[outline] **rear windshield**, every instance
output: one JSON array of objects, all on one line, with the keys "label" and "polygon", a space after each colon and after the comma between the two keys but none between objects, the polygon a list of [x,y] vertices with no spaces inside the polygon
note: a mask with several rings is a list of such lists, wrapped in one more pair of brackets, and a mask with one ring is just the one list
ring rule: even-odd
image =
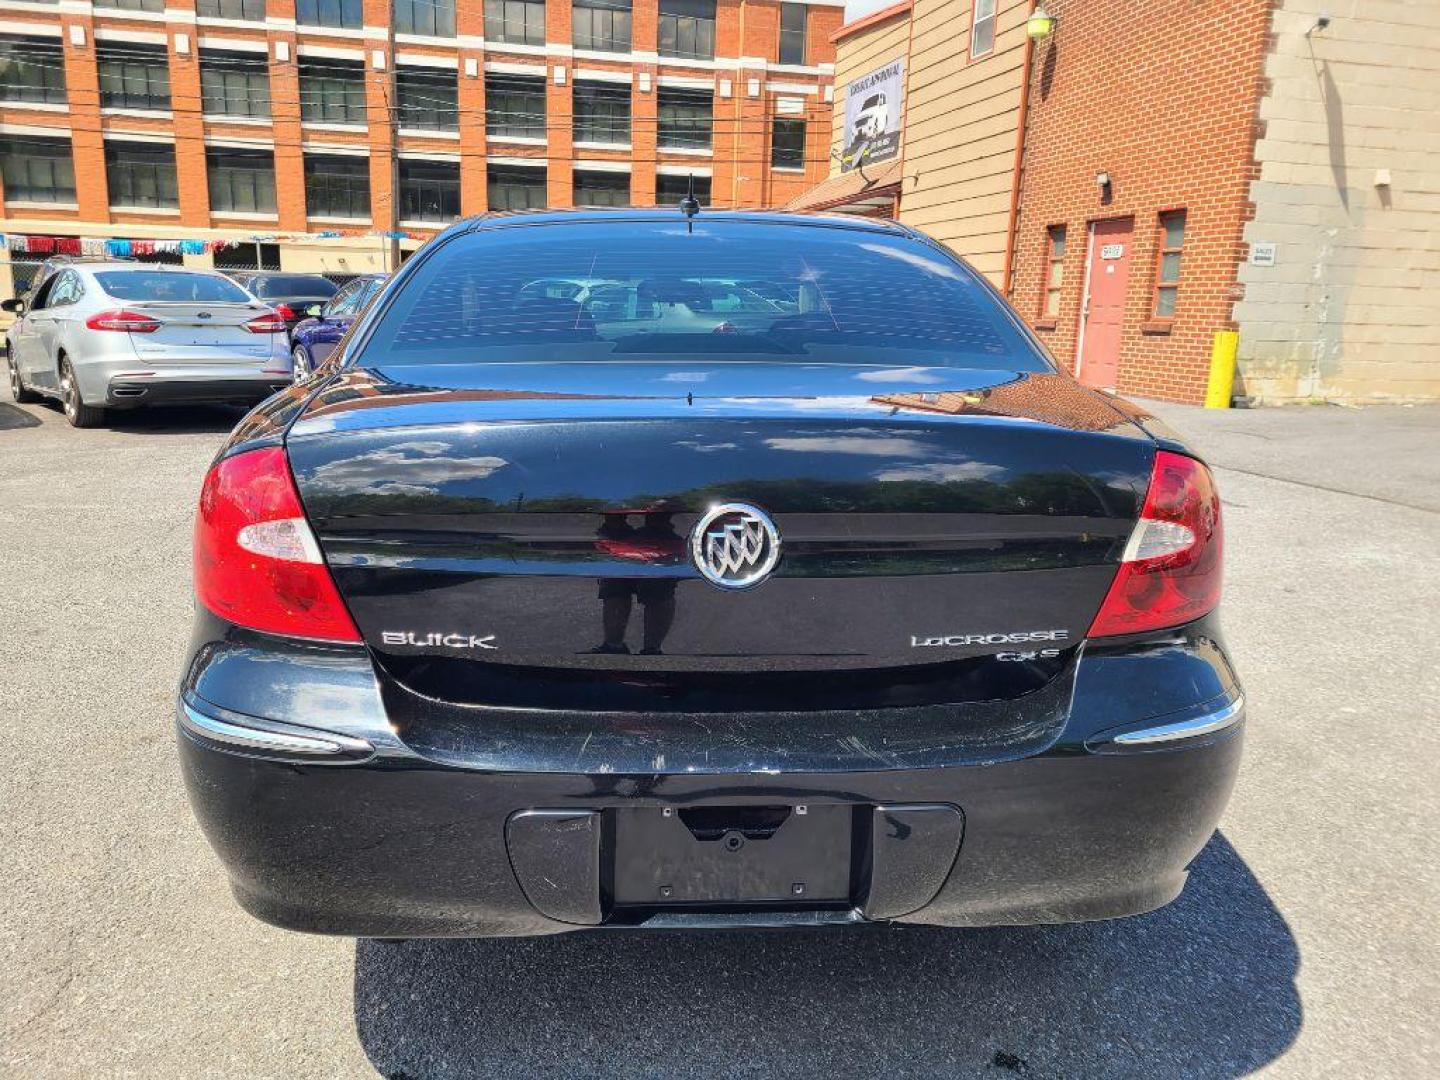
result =
[{"label": "rear windshield", "polygon": [[250,302],[250,297],[242,288],[224,277],[197,273],[133,270],[98,272],[94,275],[101,288],[110,296],[118,299],[140,301]]},{"label": "rear windshield", "polygon": [[359,358],[377,366],[550,361],[748,361],[940,366],[1044,371],[1048,363],[1009,318],[994,295],[967,267],[917,240],[848,228],[715,220],[695,223],[625,220],[503,227],[456,237],[419,266],[382,317]]},{"label": "rear windshield", "polygon": [[253,279],[250,283],[259,297],[271,297],[299,296],[319,298],[328,298],[337,291],[337,287],[326,278],[316,275],[281,275]]}]

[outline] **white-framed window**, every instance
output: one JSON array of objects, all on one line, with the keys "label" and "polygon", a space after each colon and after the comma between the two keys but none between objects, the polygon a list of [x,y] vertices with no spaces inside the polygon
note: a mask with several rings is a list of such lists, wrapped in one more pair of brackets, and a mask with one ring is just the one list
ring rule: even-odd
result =
[{"label": "white-framed window", "polygon": [[990,54],[994,50],[996,14],[996,0],[974,0],[973,17],[970,50],[970,58],[974,59]]}]

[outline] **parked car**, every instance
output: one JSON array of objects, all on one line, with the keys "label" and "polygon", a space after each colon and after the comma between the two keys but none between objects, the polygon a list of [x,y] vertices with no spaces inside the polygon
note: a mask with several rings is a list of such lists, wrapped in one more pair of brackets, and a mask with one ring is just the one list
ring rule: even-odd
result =
[{"label": "parked car", "polygon": [[587,277],[546,277],[527,283],[520,291],[518,299],[524,301],[552,299],[563,299],[585,304],[597,290],[616,286],[623,283]]},{"label": "parked car", "polygon": [[629,336],[643,332],[678,333],[729,333],[748,326],[769,325],[785,308],[745,284],[701,278],[662,280],[643,278],[635,282],[596,284],[575,298],[587,316],[593,319],[603,336]]},{"label": "parked car", "polygon": [[126,409],[157,404],[231,402],[254,404],[291,380],[290,361],[281,317],[219,272],[124,262],[95,262],[65,264],[26,298],[10,299],[0,306],[19,315],[6,334],[10,385],[16,401],[58,398],[70,423],[78,427],[101,426],[107,409]]},{"label": "parked car", "polygon": [[226,274],[275,310],[285,319],[287,331],[291,331],[305,316],[304,312],[312,305],[327,303],[339,289],[335,284],[322,275],[261,271],[231,271]]},{"label": "parked car", "polygon": [[[850,924],[888,920],[950,926],[1060,922],[1144,913],[1175,898],[1223,810],[1239,763],[1245,702],[1220,632],[1221,510],[1212,475],[1193,451],[1142,409],[1083,387],[1055,366],[998,292],[944,247],[892,221],[704,211],[682,228],[673,210],[542,213],[459,223],[417,252],[359,322],[326,372],[263,403],[233,433],[204,481],[195,533],[196,622],[177,702],[178,741],[191,803],[246,910],[281,927],[372,937],[530,935],[603,925],[650,927]],[[590,276],[663,295],[691,295],[696,267],[727,288],[783,297],[730,330],[529,291],[535,281]]]},{"label": "parked car", "polygon": [[388,276],[384,274],[371,274],[358,277],[348,282],[324,303],[313,303],[304,309],[301,320],[292,327],[291,338],[292,365],[295,381],[305,379],[326,360],[354,321],[378,294]]}]

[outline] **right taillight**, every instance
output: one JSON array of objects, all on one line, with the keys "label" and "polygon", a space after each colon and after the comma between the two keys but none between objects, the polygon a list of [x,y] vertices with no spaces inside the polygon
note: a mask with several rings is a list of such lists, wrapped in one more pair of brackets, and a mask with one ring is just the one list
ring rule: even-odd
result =
[{"label": "right taillight", "polygon": [[1143,509],[1125,548],[1118,572],[1088,634],[1093,638],[1140,633],[1177,626],[1200,617],[1214,609],[1221,598],[1222,534],[1219,499],[1209,470],[1195,459],[1162,450],[1157,452]]},{"label": "right taillight", "polygon": [[278,312],[272,311],[261,315],[247,322],[244,327],[249,332],[258,334],[262,333],[271,334],[285,332],[286,324],[284,317]]},{"label": "right taillight", "polygon": [[219,617],[238,625],[275,634],[339,642],[361,642],[360,636],[332,580],[307,521],[282,448],[270,447],[244,452],[218,462],[207,475],[202,490],[194,537],[194,583],[198,601]]}]

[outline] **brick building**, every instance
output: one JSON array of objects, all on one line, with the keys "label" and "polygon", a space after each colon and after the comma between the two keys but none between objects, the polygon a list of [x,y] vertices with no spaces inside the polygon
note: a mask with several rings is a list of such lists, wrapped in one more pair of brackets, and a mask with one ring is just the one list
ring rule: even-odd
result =
[{"label": "brick building", "polygon": [[1432,299],[1440,280],[1440,53],[1426,45],[1440,29],[1440,4],[1373,0],[1339,17],[1321,0],[1044,0],[1054,31],[1032,42],[1025,31],[1034,0],[905,0],[837,31],[835,142],[840,147],[847,87],[880,65],[901,59],[907,72],[899,158],[858,172],[840,170],[791,205],[899,216],[949,244],[1001,287],[1061,363],[1091,385],[1188,402],[1202,399],[1216,332],[1239,333],[1237,393],[1260,401],[1440,399],[1440,307]]},{"label": "brick building", "polygon": [[1268,0],[1234,0],[1224,3],[1161,3],[1142,19],[1130,3],[1055,4],[1051,11],[1065,28],[1033,49],[1011,298],[1053,352],[1090,385],[1117,387],[1122,393],[1185,400],[1203,399],[1215,330],[1231,329],[1237,267],[1243,258],[1249,184],[1258,177],[1253,155],[1270,13]]},{"label": "brick building", "polygon": [[692,181],[701,200],[720,207],[780,204],[827,175],[834,30],[842,23],[842,0],[201,0],[28,1],[0,4],[0,227],[18,260],[29,238],[119,238],[238,242],[224,257],[232,265],[278,262],[284,269],[359,272],[387,266],[388,233],[403,232],[402,248],[411,251],[448,221],[493,209],[581,205],[653,205],[678,200]]}]

